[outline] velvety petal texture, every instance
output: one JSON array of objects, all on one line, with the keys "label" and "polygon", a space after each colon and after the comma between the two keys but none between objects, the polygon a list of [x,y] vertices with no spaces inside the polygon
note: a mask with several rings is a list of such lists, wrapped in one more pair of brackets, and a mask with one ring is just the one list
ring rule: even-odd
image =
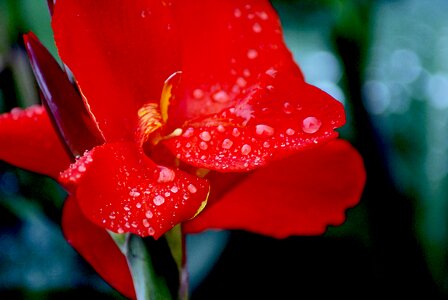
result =
[{"label": "velvety petal texture", "polygon": [[366,177],[362,160],[357,151],[348,143],[342,140],[336,140],[318,148],[296,154],[288,158],[270,163],[269,165],[254,172],[238,185],[231,189],[196,218],[191,221],[184,223],[184,230],[188,233],[199,232],[208,228],[223,229],[241,229],[278,238],[282,238],[292,235],[313,235],[322,234],[329,225],[340,225],[345,219],[345,211],[358,203],[364,186]]},{"label": "velvety petal texture", "polygon": [[76,249],[79,254],[90,263],[97,272],[113,287],[130,299],[136,299],[132,279],[125,256],[122,254],[108,233],[104,230],[87,220],[79,208],[76,199],[68,197],[64,205],[62,220],[62,226],[65,237],[71,246]]},{"label": "velvety petal texture", "polygon": [[179,170],[157,165],[137,149],[134,143],[109,143],[102,146],[96,147],[92,150],[87,152],[64,172],[61,175],[60,179],[76,197],[83,213],[94,223],[117,233],[131,232],[143,236],[152,236],[157,239],[175,225],[196,215],[206,202],[209,191],[209,185],[207,181]]},{"label": "velvety petal texture", "polygon": [[17,166],[31,171],[47,175],[53,178],[58,178],[60,171],[68,167],[70,163],[69,157],[52,126],[49,118],[45,110],[42,106],[36,105],[25,109],[15,108],[11,112],[0,115],[0,159]]}]

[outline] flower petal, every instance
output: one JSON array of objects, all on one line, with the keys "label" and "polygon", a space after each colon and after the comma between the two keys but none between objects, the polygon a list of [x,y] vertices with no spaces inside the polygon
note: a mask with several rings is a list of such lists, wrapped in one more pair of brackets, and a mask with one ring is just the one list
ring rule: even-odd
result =
[{"label": "flower petal", "polygon": [[85,98],[86,98],[102,132],[107,141],[113,141],[125,139],[132,139],[137,120],[137,111],[144,102],[159,102],[164,80],[175,71],[179,61],[178,49],[169,8],[166,1],[154,1],[138,0],[132,1],[110,0],[59,0],[54,6],[54,13],[52,23],[55,35],[55,39],[61,58],[73,73]]},{"label": "flower petal", "polygon": [[173,10],[180,35],[181,42],[183,82],[184,89],[177,95],[170,112],[172,121],[187,120],[201,116],[216,113],[229,106],[240,93],[247,88],[257,84],[259,80],[259,75],[270,69],[280,70],[303,81],[300,69],[294,62],[291,54],[284,42],[279,18],[268,0],[256,0],[234,1],[223,0],[209,1],[192,0],[190,1],[174,1]]},{"label": "flower petal", "polygon": [[197,167],[223,171],[245,171],[265,165],[270,160],[283,157],[295,151],[309,147],[337,136],[336,128],[342,126],[345,122],[344,110],[342,105],[327,94],[320,90],[293,77],[282,74],[277,74],[260,80],[261,84],[243,93],[235,104],[221,112],[186,124],[182,135],[169,139],[164,142],[179,159]]},{"label": "flower petal", "polygon": [[43,103],[50,115],[57,129],[73,155],[74,156],[82,155],[84,151],[104,142],[92,118],[89,114],[81,97],[60,67],[59,65],[49,52],[40,42],[36,36],[31,32],[24,35],[24,41],[32,68],[37,82],[40,88]]},{"label": "flower petal", "polygon": [[46,112],[42,106],[35,105],[25,109],[15,108],[11,112],[0,115],[0,159],[17,166],[31,171],[47,175],[54,178],[59,177],[59,172],[65,169],[70,163],[70,159],[52,126],[49,118]]},{"label": "flower petal", "polygon": [[179,170],[157,165],[138,150],[133,143],[110,143],[95,148],[86,153],[66,170],[60,177],[61,182],[67,185],[69,190],[73,190],[81,209],[88,219],[98,225],[118,233],[130,232],[143,236],[151,235],[156,239],[177,224],[192,217],[200,210],[208,196],[209,186],[206,180],[193,176]]},{"label": "flower petal", "polygon": [[365,173],[362,159],[355,149],[348,143],[342,140],[336,140],[320,147],[296,154],[287,159],[274,162],[263,168],[257,170],[239,185],[233,188],[218,201],[210,204],[198,217],[184,224],[184,230],[188,233],[199,232],[209,228],[228,229],[242,229],[278,238],[282,238],[292,235],[311,235],[322,234],[328,225],[340,225],[345,219],[345,210],[357,204],[360,198],[365,182]]},{"label": "flower petal", "polygon": [[64,205],[62,220],[62,226],[64,235],[68,242],[86,261],[90,263],[97,272],[113,287],[128,298],[136,299],[132,278],[127,263],[126,259],[108,233],[103,229],[95,225],[85,218],[78,206],[76,199],[72,197],[68,197]]}]

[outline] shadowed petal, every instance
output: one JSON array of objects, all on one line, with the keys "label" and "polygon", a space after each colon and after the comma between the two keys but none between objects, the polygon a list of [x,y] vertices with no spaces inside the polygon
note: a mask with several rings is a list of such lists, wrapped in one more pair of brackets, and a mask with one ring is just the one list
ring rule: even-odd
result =
[{"label": "shadowed petal", "polygon": [[220,200],[210,204],[200,215],[191,221],[184,223],[184,230],[188,233],[199,232],[208,228],[227,229],[242,229],[278,238],[282,238],[292,235],[313,235],[322,234],[329,225],[340,225],[345,219],[345,210],[357,204],[363,189],[365,181],[365,173],[362,159],[354,148],[348,143],[342,140],[337,140],[312,150],[296,154],[287,159],[274,162],[263,168],[257,170],[244,181],[223,195]]},{"label": "shadowed petal", "polygon": [[59,172],[67,168],[70,163],[69,157],[52,126],[49,118],[43,107],[35,105],[25,109],[15,108],[11,112],[0,115],[0,159],[17,166],[31,171],[47,175],[56,179],[59,175]]},{"label": "shadowed petal", "polygon": [[31,64],[34,73],[42,94],[42,99],[45,106],[51,114],[54,124],[70,151],[75,156],[79,156],[86,150],[103,143],[104,141],[99,132],[95,123],[86,108],[82,99],[56,61],[33,33],[24,35],[24,41]]},{"label": "shadowed petal", "polygon": [[128,143],[112,143],[97,147],[86,153],[66,170],[60,177],[61,182],[73,191],[84,214],[94,223],[117,233],[131,232],[143,236],[152,236],[156,239],[177,224],[192,217],[200,210],[207,198],[209,190],[209,186],[206,180],[188,174],[177,169],[172,169],[157,165],[138,150],[134,144]]},{"label": "shadowed petal", "polygon": [[132,278],[124,255],[120,251],[108,233],[103,229],[95,225],[85,218],[78,206],[76,199],[70,197],[65,200],[62,219],[62,226],[65,237],[71,246],[92,265],[95,270],[113,287],[129,298],[136,299]]}]

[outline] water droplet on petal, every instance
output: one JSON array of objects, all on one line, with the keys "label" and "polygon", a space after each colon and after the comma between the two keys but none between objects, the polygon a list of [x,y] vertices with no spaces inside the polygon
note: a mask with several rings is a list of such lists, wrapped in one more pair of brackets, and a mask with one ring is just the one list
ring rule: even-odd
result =
[{"label": "water droplet on petal", "polygon": [[311,134],[317,132],[320,128],[322,124],[320,120],[315,117],[308,117],[304,119],[302,123],[302,128],[305,133]]},{"label": "water droplet on petal", "polygon": [[262,28],[260,24],[258,23],[254,23],[252,27],[253,31],[256,33],[260,33],[262,30]]},{"label": "water droplet on petal", "polygon": [[166,167],[159,167],[160,169],[159,176],[157,181],[160,183],[164,183],[173,181],[175,178],[175,172],[172,170]]},{"label": "water droplet on petal", "polygon": [[206,142],[211,140],[211,136],[209,132],[208,131],[204,131],[200,133],[199,136],[203,141],[207,141]]},{"label": "water droplet on petal", "polygon": [[270,147],[270,143],[267,141],[266,140],[263,144],[263,147],[268,148]]},{"label": "water droplet on petal", "polygon": [[179,189],[178,188],[177,186],[174,186],[170,189],[172,193],[177,193]]},{"label": "water droplet on petal", "polygon": [[155,232],[154,228],[150,227],[149,229],[148,227],[148,233],[151,237],[152,236],[156,233]]},{"label": "water droplet on petal", "polygon": [[217,130],[219,132],[224,132],[225,131],[225,127],[222,125],[218,125]]},{"label": "water droplet on petal", "polygon": [[258,54],[257,50],[253,49],[250,49],[249,51],[248,49],[247,56],[249,59],[253,59],[257,58]]},{"label": "water droplet on petal", "polygon": [[229,94],[228,96],[227,92],[221,90],[217,92],[212,95],[212,99],[216,102],[221,103],[225,103],[229,101],[230,99]]},{"label": "water droplet on petal", "polygon": [[154,197],[153,201],[155,205],[159,206],[163,204],[165,202],[165,198],[159,195],[155,196],[157,197]]},{"label": "water droplet on petal", "polygon": [[132,197],[136,197],[140,196],[140,192],[138,192],[135,188],[133,189],[129,192],[130,197],[131,196]]},{"label": "water droplet on petal", "polygon": [[241,153],[244,155],[248,155],[251,151],[251,146],[247,144],[244,144],[241,149]]},{"label": "water droplet on petal", "polygon": [[194,89],[193,92],[193,96],[195,99],[199,99],[198,100],[203,98],[204,96],[204,92],[200,89]]},{"label": "water droplet on petal", "polygon": [[194,132],[194,129],[191,127],[187,129],[182,136],[188,138],[192,136]]},{"label": "water droplet on petal", "polygon": [[148,228],[150,225],[148,220],[147,219],[143,219],[142,224],[143,222],[143,226]]},{"label": "water droplet on petal", "polygon": [[197,192],[197,188],[192,184],[189,184],[187,188],[189,192],[193,194]]},{"label": "water droplet on petal", "polygon": [[86,171],[86,168],[84,164],[82,164],[78,166],[78,171],[81,172],[81,173]]},{"label": "water droplet on petal", "polygon": [[232,132],[232,135],[236,137],[238,137],[240,134],[239,130],[237,129],[239,128],[234,128]]},{"label": "water droplet on petal", "polygon": [[274,133],[274,128],[273,128],[270,126],[263,124],[258,124],[260,125],[256,125],[256,134],[262,136],[272,136]]},{"label": "water droplet on petal", "polygon": [[242,77],[239,77],[236,81],[237,85],[242,88],[246,86],[247,85],[247,81]]},{"label": "water droplet on petal", "polygon": [[233,143],[230,139],[224,139],[222,144],[222,148],[226,149],[230,149],[232,147]]},{"label": "water droplet on petal", "polygon": [[137,203],[136,204],[136,208],[141,208],[142,206],[143,205],[139,202]]},{"label": "water droplet on petal", "polygon": [[234,15],[237,19],[238,18],[242,16],[242,13],[240,9],[236,8],[234,11]]},{"label": "water droplet on petal", "polygon": [[145,214],[146,218],[150,219],[151,218],[153,217],[153,213],[149,210],[147,210]]},{"label": "water droplet on petal", "polygon": [[291,114],[293,111],[293,106],[288,102],[284,102],[283,109],[284,113],[287,114]]},{"label": "water droplet on petal", "polygon": [[199,148],[202,150],[207,150],[208,148],[208,146],[206,142],[202,141],[201,143],[200,141]]},{"label": "water droplet on petal", "polygon": [[290,136],[294,135],[295,134],[295,130],[294,130],[290,128],[289,127],[286,131],[286,134]]}]

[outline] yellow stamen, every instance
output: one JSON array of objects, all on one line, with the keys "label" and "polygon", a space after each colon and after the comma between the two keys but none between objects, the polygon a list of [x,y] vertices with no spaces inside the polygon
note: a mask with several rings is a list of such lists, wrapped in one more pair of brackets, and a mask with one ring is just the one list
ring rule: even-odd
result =
[{"label": "yellow stamen", "polygon": [[182,72],[181,71],[177,71],[171,75],[165,80],[164,85],[162,91],[160,102],[160,108],[162,120],[166,123],[168,119],[168,110],[172,96],[172,91],[173,87],[179,83]]},{"label": "yellow stamen", "polygon": [[154,103],[149,103],[141,107],[138,112],[140,132],[142,136],[142,141],[143,143],[147,141],[152,133],[158,129],[162,127],[163,123],[158,104]]}]

